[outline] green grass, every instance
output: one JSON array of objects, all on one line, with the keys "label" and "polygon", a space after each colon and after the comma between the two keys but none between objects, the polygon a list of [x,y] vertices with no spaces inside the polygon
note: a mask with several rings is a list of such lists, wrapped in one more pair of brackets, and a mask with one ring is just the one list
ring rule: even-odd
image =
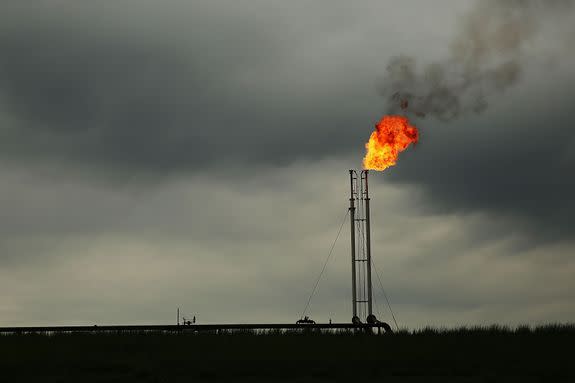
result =
[{"label": "green grass", "polygon": [[176,382],[230,380],[235,381],[267,381],[271,380],[312,382],[333,381],[407,381],[437,382],[456,381],[480,382],[487,381],[575,381],[575,368],[572,363],[575,344],[575,325],[551,325],[533,328],[521,327],[514,329],[499,326],[450,329],[437,329],[429,328],[412,331],[403,330],[391,335],[376,336],[349,332],[326,333],[321,331],[253,333],[248,331],[206,334],[111,333],[107,334],[9,335],[0,336],[0,381],[69,382]]}]

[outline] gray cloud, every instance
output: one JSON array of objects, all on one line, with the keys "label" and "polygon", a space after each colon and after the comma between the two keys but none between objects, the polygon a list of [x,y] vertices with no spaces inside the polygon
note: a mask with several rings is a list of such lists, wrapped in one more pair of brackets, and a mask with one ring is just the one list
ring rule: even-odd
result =
[{"label": "gray cloud", "polygon": [[429,198],[428,208],[435,211],[487,211],[516,218],[512,229],[529,233],[535,241],[572,236],[572,225],[568,224],[575,211],[575,205],[570,196],[575,193],[575,183],[570,175],[575,167],[571,147],[575,139],[575,133],[570,122],[573,113],[566,106],[553,104],[555,99],[568,99],[573,98],[571,78],[560,77],[551,80],[569,85],[556,89],[553,97],[530,94],[531,85],[522,87],[524,94],[515,96],[512,100],[500,100],[494,111],[474,120],[457,129],[433,123],[423,124],[422,144],[409,155],[404,155],[397,171],[391,171],[387,176],[392,180],[418,185]]},{"label": "gray cloud", "polygon": [[[305,29],[315,28],[307,18],[298,20],[304,31],[291,30],[296,26],[281,24],[282,9],[269,9],[269,20],[252,19],[249,9],[208,7],[200,2],[195,8],[174,3],[175,10],[189,15],[191,20],[170,21],[177,26],[154,25],[147,31],[150,22],[168,22],[172,13],[156,15],[137,13],[131,16],[140,19],[134,22],[127,11],[136,4],[129,2],[112,8],[121,15],[102,13],[103,25],[88,17],[93,7],[81,6],[65,18],[55,16],[62,8],[46,9],[46,16],[8,25],[0,37],[0,48],[5,54],[0,67],[0,91],[3,108],[14,122],[2,130],[2,152],[5,157],[44,160],[59,160],[120,171],[153,173],[194,170],[206,165],[233,162],[256,162],[285,163],[299,157],[325,155],[321,148],[326,136],[333,137],[331,153],[339,153],[351,136],[361,138],[361,131],[345,129],[359,113],[348,107],[334,109],[332,105],[345,105],[356,90],[341,91],[323,99],[334,78],[309,78],[326,66],[341,72],[345,68],[329,64],[333,54],[326,47],[305,46]],[[319,38],[333,28],[310,30]],[[31,11],[18,9],[17,16],[29,19]],[[273,21],[278,21],[278,32],[273,29]],[[359,105],[363,114],[369,110]]]},{"label": "gray cloud", "polygon": [[[356,156],[359,164],[369,127],[381,111],[373,86],[383,62],[405,48],[433,58],[429,48],[416,39],[422,34],[416,29],[402,30],[411,44],[394,45],[385,29],[405,25],[393,17],[379,15],[388,5],[367,1],[361,8],[331,6],[318,18],[319,7],[302,14],[302,4],[260,3],[223,6],[200,2],[192,6],[176,3],[165,9],[150,1],[137,8],[129,1],[107,8],[84,4],[66,10],[67,2],[44,5],[42,14],[34,5],[14,5],[2,13],[6,26],[0,35],[0,48],[5,53],[0,63],[1,154],[6,161],[44,166],[48,163],[102,179],[133,180],[184,177],[203,168],[228,169],[230,173],[253,173],[247,166],[259,169],[305,160]],[[449,58],[429,67],[434,76],[420,76],[402,64],[385,82],[393,94],[409,83],[433,94],[444,92],[428,85],[439,84],[452,68],[473,72],[460,78],[474,78],[465,91],[483,91],[485,83],[494,90],[507,89],[516,103],[504,103],[503,98],[491,97],[489,101],[508,105],[482,117],[456,121],[447,131],[431,120],[417,122],[424,132],[417,153],[403,156],[399,167],[390,170],[389,181],[417,184],[429,192],[430,205],[448,212],[456,209],[498,211],[519,217],[518,226],[533,227],[533,231],[571,232],[565,221],[573,212],[568,197],[574,190],[567,176],[574,166],[569,144],[575,140],[571,125],[572,54],[551,65],[563,46],[565,27],[573,17],[571,2],[526,2],[480,2],[468,12],[464,4],[456,21],[436,4],[426,10],[438,18],[432,26],[453,24],[453,29],[445,28],[444,37],[450,42],[456,36]],[[451,115],[452,105],[464,105],[464,101],[436,104],[433,96],[429,105]],[[408,19],[420,12],[413,2],[395,10]],[[499,76],[500,71],[521,68],[526,81],[516,84],[517,75]],[[554,66],[527,65],[532,61]],[[548,81],[533,81],[543,75]]]},{"label": "gray cloud", "polygon": [[[422,68],[423,59],[408,55],[392,57],[387,67],[387,73],[380,83],[381,91],[386,98],[386,110],[391,113],[409,113],[422,130],[421,144],[416,155],[402,157],[399,170],[390,169],[389,180],[419,185],[429,197],[428,209],[435,211],[483,211],[496,213],[502,217],[512,217],[512,230],[527,234],[526,242],[553,241],[573,234],[570,218],[575,212],[575,206],[569,196],[575,193],[575,184],[569,175],[575,168],[571,146],[575,139],[572,110],[567,101],[574,96],[574,56],[569,48],[575,16],[572,1],[480,1],[460,19],[459,28],[450,43],[446,55]],[[482,116],[475,115],[486,110],[489,103],[492,109]]]}]

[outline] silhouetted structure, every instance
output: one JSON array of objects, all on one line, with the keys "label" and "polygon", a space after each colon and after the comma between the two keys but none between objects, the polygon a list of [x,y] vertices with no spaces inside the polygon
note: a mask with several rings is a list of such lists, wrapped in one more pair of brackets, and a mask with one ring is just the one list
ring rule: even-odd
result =
[{"label": "silhouetted structure", "polygon": [[356,170],[350,170],[350,204],[349,208],[350,216],[351,251],[352,265],[352,318],[352,322],[365,321],[369,315],[373,315],[372,298],[371,265],[370,219],[370,203],[368,183],[368,170],[362,170],[359,175]]},{"label": "silhouetted structure", "polygon": [[370,202],[368,182],[369,170],[363,170],[358,174],[356,170],[349,170],[350,176],[350,194],[349,205],[351,245],[352,281],[352,324],[358,325],[364,322],[370,324],[378,324],[385,325],[391,331],[391,326],[379,321],[373,313],[373,300],[371,267],[372,269],[370,226]]}]

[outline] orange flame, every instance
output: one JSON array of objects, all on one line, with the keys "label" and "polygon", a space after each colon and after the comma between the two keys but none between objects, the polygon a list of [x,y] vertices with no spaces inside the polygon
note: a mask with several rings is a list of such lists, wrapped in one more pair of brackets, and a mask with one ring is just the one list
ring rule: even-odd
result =
[{"label": "orange flame", "polygon": [[419,133],[416,127],[411,125],[407,117],[396,115],[386,115],[376,125],[376,129],[371,135],[369,140],[365,145],[367,151],[363,161],[363,168],[382,171],[396,164],[399,153],[405,150],[411,144],[418,143]]}]

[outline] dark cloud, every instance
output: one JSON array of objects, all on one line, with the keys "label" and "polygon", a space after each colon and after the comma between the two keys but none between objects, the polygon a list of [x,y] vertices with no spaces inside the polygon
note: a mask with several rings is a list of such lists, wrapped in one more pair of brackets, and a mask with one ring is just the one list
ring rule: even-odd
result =
[{"label": "dark cloud", "polygon": [[[414,184],[421,188],[429,198],[428,208],[433,211],[455,212],[486,211],[503,217],[511,216],[516,218],[513,227],[508,227],[509,231],[528,232],[539,241],[543,236],[551,240],[557,237],[572,236],[574,227],[569,223],[575,211],[575,204],[571,196],[575,195],[575,182],[570,175],[575,168],[572,145],[575,141],[575,131],[572,127],[572,111],[566,105],[559,107],[550,100],[541,104],[541,97],[516,96],[514,103],[502,101],[504,106],[498,107],[495,115],[490,113],[458,127],[446,126],[431,122],[421,122],[422,131],[422,144],[409,153],[404,154],[400,164],[386,175],[390,180]],[[574,94],[569,91],[560,96],[569,100]]]},{"label": "dark cloud", "polygon": [[[195,167],[208,158],[197,150],[206,147],[208,138],[215,139],[218,135],[206,136],[211,130],[210,115],[203,112],[209,107],[205,94],[210,91],[211,79],[195,66],[194,58],[179,53],[177,49],[152,42],[135,42],[114,37],[95,39],[84,29],[70,31],[55,25],[13,32],[0,38],[0,47],[6,54],[0,66],[0,81],[5,108],[22,122],[17,128],[3,128],[3,155],[46,158],[64,158],[70,161],[107,167],[117,166],[136,170],[140,167],[155,169],[175,167],[179,163],[184,167]],[[216,113],[215,106],[211,106],[212,114]]]},{"label": "dark cloud", "polygon": [[[347,98],[354,95],[345,91],[308,103],[317,91],[306,87],[303,71],[296,79],[284,66],[298,54],[299,34],[285,42],[275,33],[253,26],[240,15],[237,20],[230,16],[231,10],[206,9],[199,4],[197,8],[175,7],[191,13],[190,25],[175,36],[156,27],[154,37],[140,25],[130,25],[130,18],[120,19],[120,26],[84,21],[84,14],[70,14],[70,19],[47,17],[7,26],[0,36],[0,48],[4,54],[0,67],[0,92],[3,108],[16,122],[2,129],[2,154],[9,158],[63,159],[73,164],[101,167],[110,172],[118,171],[155,173],[178,172],[237,162],[286,163],[300,157],[313,157],[339,153],[351,137],[361,137],[361,130],[344,129],[366,109],[350,111]],[[201,17],[222,17],[220,29],[208,24]],[[324,145],[325,137],[330,137],[330,145]],[[45,10],[49,15],[59,10]],[[311,53],[318,57],[326,53]]]},{"label": "dark cloud", "polygon": [[[416,122],[422,129],[422,140],[416,150],[403,154],[398,167],[389,170],[384,179],[416,185],[427,193],[429,206],[442,212],[481,211],[515,217],[518,230],[570,234],[572,226],[565,223],[574,212],[570,197],[574,192],[569,176],[575,166],[570,143],[574,141],[571,106],[572,71],[559,66],[564,76],[550,76],[547,82],[530,82],[528,77],[548,76],[556,70],[527,65],[552,42],[545,33],[553,22],[551,9],[542,8],[542,2],[482,2],[458,22],[464,29],[455,29],[455,43],[449,60],[440,59],[421,74],[416,71],[416,62],[434,61],[417,28],[403,29],[404,42],[383,29],[395,19],[380,19],[389,5],[367,2],[365,7],[284,5],[280,2],[253,2],[250,6],[170,3],[166,6],[126,1],[109,8],[85,4],[71,7],[69,3],[5,6],[2,16],[0,75],[0,151],[3,160],[33,166],[50,163],[92,176],[130,179],[136,174],[156,179],[170,175],[186,177],[203,169],[218,170],[231,168],[238,173],[250,173],[249,166],[262,168],[327,157],[355,158],[359,166],[365,140],[382,109],[374,87],[377,76],[384,73],[386,61],[412,45],[424,58],[406,59],[409,55],[391,60],[391,82],[398,80],[400,88],[391,87],[393,95],[406,84],[422,85],[426,110],[437,117],[452,117],[468,109],[482,110],[487,103],[500,102],[492,94],[506,88],[506,95],[519,101],[479,117],[465,117],[442,127],[432,119]],[[470,98],[445,83],[464,68],[464,91],[472,90]],[[420,3],[410,3],[396,10],[405,20],[420,15]],[[450,22],[442,6],[438,11],[432,30]],[[564,14],[573,15],[568,2],[560,2]],[[528,92],[538,92],[532,97],[520,97]],[[398,21],[397,30],[406,24]]]},{"label": "dark cloud", "polygon": [[[391,113],[406,112],[413,116],[423,131],[417,155],[402,157],[401,169],[391,169],[389,179],[416,184],[429,196],[429,210],[448,212],[485,211],[506,218],[513,218],[506,231],[527,234],[529,243],[572,236],[574,227],[568,223],[575,212],[575,205],[570,196],[575,193],[575,182],[568,175],[575,170],[571,146],[575,140],[572,109],[567,101],[573,98],[575,86],[572,53],[567,47],[572,35],[563,29],[575,20],[572,1],[477,1],[471,11],[462,16],[446,56],[427,65],[420,57],[403,55],[392,58],[388,64],[386,75],[380,83],[381,91],[386,98],[386,110]],[[479,118],[478,113],[485,112],[489,104],[495,104],[495,111]],[[417,120],[427,117],[432,120]]]}]

